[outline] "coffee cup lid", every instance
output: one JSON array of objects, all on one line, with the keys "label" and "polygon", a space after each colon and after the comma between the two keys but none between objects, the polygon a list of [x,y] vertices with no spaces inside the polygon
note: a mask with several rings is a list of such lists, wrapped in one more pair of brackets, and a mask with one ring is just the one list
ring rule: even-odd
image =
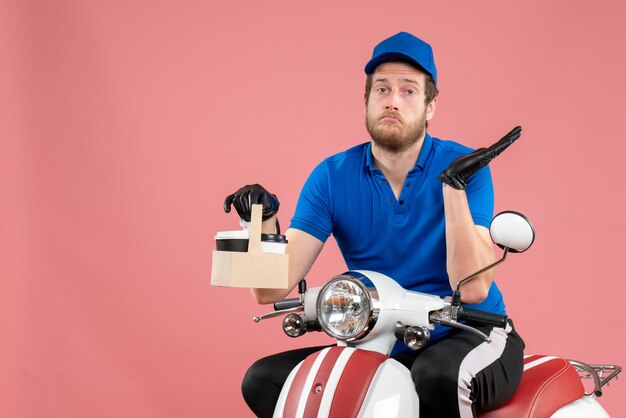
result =
[{"label": "coffee cup lid", "polygon": [[262,233],[261,236],[261,240],[264,242],[289,243],[288,242],[285,235],[277,234],[268,234]]},{"label": "coffee cup lid", "polygon": [[249,234],[247,230],[237,230],[233,231],[218,231],[215,236],[215,239],[247,239],[249,238]]}]

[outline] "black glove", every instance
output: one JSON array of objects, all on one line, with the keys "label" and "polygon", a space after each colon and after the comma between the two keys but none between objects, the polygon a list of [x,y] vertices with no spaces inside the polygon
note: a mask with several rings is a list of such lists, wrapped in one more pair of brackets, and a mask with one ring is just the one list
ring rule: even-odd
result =
[{"label": "black glove", "polygon": [[469,154],[460,157],[453,161],[438,177],[440,181],[457,189],[465,190],[468,179],[479,170],[489,164],[489,162],[497,156],[516,140],[520,137],[522,128],[517,126],[496,143],[487,148],[480,148]]},{"label": "black glove", "polygon": [[279,208],[279,202],[276,195],[270,193],[259,184],[244,186],[234,193],[226,197],[224,201],[224,212],[230,213],[232,204],[242,220],[250,222],[251,218],[252,204],[263,204],[263,210],[262,215],[263,222],[276,214]]}]

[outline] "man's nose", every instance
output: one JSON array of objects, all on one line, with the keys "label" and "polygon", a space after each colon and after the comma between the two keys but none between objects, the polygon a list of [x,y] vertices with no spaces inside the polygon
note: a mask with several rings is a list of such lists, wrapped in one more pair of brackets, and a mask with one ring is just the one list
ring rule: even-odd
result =
[{"label": "man's nose", "polygon": [[388,95],[387,105],[386,103],[385,108],[387,110],[393,110],[397,111],[398,109],[396,102],[397,97],[395,92],[393,92]]}]

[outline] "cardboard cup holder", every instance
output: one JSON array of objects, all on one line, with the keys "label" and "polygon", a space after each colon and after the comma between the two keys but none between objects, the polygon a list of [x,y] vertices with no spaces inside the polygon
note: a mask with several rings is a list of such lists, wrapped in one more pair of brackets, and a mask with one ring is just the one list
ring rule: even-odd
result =
[{"label": "cardboard cup holder", "polygon": [[248,235],[247,252],[237,251],[222,251],[214,250],[212,260],[211,285],[215,286],[232,287],[284,289],[288,288],[288,266],[289,258],[287,254],[264,252],[261,243],[262,205],[252,205],[251,223],[248,228]]}]

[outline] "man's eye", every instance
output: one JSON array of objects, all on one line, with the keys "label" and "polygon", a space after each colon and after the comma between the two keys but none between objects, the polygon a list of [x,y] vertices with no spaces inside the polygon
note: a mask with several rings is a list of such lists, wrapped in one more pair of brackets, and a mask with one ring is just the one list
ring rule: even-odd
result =
[{"label": "man's eye", "polygon": [[379,87],[377,90],[378,93],[384,93],[388,92],[388,89],[384,87]]},{"label": "man's eye", "polygon": [[413,90],[407,90],[406,93],[410,95],[413,95],[417,93]]}]

